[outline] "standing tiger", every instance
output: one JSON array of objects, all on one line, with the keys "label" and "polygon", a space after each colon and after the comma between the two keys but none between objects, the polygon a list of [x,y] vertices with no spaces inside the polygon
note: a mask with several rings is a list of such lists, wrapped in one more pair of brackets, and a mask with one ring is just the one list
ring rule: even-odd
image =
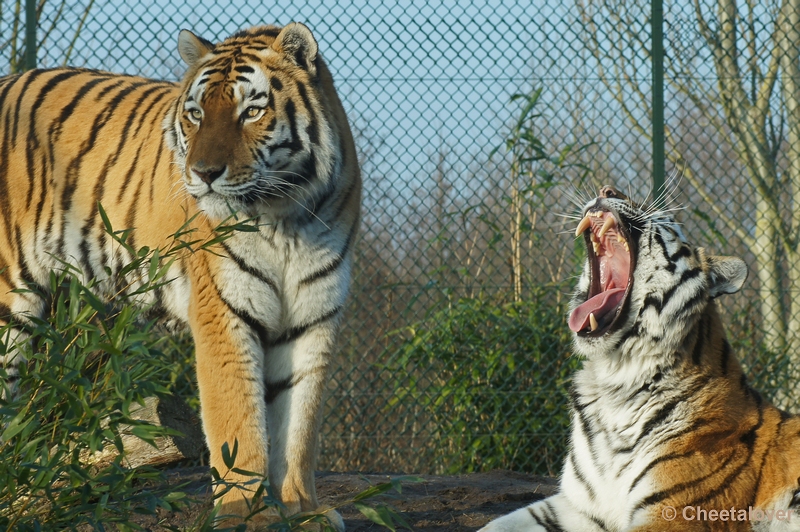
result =
[{"label": "standing tiger", "polygon": [[[45,302],[24,289],[30,282],[46,288],[50,270],[63,268],[61,260],[80,269],[85,277],[113,289],[114,275],[131,257],[106,233],[99,211],[101,205],[114,229],[130,228],[129,245],[165,248],[176,231],[192,231],[192,236],[214,244],[208,251],[184,251],[169,268],[170,282],[153,293],[149,303],[175,321],[187,323],[194,338],[202,420],[213,467],[225,474],[221,448],[239,442],[235,468],[265,474],[290,513],[317,509],[314,475],[323,394],[349,284],[354,241],[359,223],[361,182],[352,135],[329,71],[318,52],[318,44],[307,27],[294,22],[284,27],[265,26],[244,30],[216,45],[185,30],[178,37],[178,51],[189,67],[181,84],[83,69],[34,70],[0,79],[0,316],[20,322],[44,314]],[[248,513],[248,490],[233,490],[222,496],[222,514],[242,517]],[[213,243],[217,225],[232,216],[250,226],[251,231],[237,231]],[[10,352],[2,360],[12,382],[21,359]],[[242,483],[249,478],[230,472],[225,479]],[[345,527],[337,513],[329,513],[337,529]]]},{"label": "standing tiger", "polygon": [[678,223],[666,212],[640,207],[609,186],[585,206],[575,234],[584,236],[588,256],[572,303],[568,323],[574,334],[575,350],[586,359],[583,368],[575,374],[572,393],[571,444],[563,469],[559,493],[489,523],[484,531],[638,531],[800,531],[800,418],[776,409],[750,387],[726,337],[714,300],[717,296],[738,292],[748,275],[744,262],[738,258],[713,256],[687,242]]}]

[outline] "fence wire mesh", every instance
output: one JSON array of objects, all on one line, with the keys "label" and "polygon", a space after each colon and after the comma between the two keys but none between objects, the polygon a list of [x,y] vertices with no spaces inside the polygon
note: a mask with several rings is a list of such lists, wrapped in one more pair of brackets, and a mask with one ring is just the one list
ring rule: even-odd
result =
[{"label": "fence wire mesh", "polygon": [[[178,30],[188,28],[210,40],[220,40],[243,27],[263,23],[306,22],[318,39],[354,128],[365,181],[363,219],[348,315],[325,409],[320,468],[369,471],[460,472],[498,467],[557,474],[567,440],[566,388],[579,361],[572,357],[565,308],[583,254],[571,235],[576,205],[603,184],[613,184],[642,200],[652,191],[650,2],[598,0],[497,1],[300,1],[275,3],[38,0],[37,66],[68,64],[177,80],[184,70],[175,48]],[[792,2],[678,1],[664,2],[666,151],[671,200],[692,239],[716,252],[744,257],[752,271],[746,290],[724,303],[732,341],[758,386],[783,407],[797,410],[800,345],[800,161],[799,18]],[[7,73],[24,68],[24,2],[1,0],[0,63]]]}]

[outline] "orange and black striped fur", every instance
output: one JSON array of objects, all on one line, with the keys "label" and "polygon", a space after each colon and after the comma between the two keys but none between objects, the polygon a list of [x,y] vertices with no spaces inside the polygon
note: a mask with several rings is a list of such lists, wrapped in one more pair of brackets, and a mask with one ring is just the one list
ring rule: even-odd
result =
[{"label": "orange and black striped fur", "polygon": [[[588,257],[568,316],[576,350],[586,360],[573,379],[571,445],[563,468],[560,493],[489,523],[485,531],[653,531],[800,531],[800,417],[776,409],[751,388],[727,339],[714,299],[741,289],[748,271],[739,258],[713,256],[687,242],[678,223],[666,212],[638,206],[609,186],[602,188],[599,197],[586,204],[576,233],[585,239]],[[759,510],[773,519],[756,521]]]},{"label": "orange and black striped fur", "polygon": [[[220,447],[238,441],[237,468],[265,474],[290,512],[317,508],[314,475],[323,391],[349,284],[354,241],[359,223],[361,184],[355,148],[346,117],[314,38],[306,26],[295,22],[283,28],[269,26],[247,29],[215,45],[185,30],[180,33],[178,51],[189,67],[181,84],[74,68],[31,71],[0,80],[0,315],[21,322],[44,313],[44,302],[30,292],[15,291],[32,283],[47,287],[49,271],[63,268],[62,260],[80,269],[84,277],[108,288],[116,287],[115,273],[131,258],[105,231],[97,205],[102,205],[114,229],[131,228],[129,243],[137,247],[164,248],[188,220],[194,238],[211,240],[219,223],[233,215],[251,225],[252,231],[237,231],[208,251],[183,252],[169,269],[170,282],[142,302],[189,326],[195,341],[202,419],[213,466],[225,474]],[[233,490],[222,498],[223,513],[241,515],[247,511],[242,492]],[[20,360],[11,351],[2,360],[12,381]],[[344,528],[340,518],[331,512],[337,528]],[[244,480],[231,472],[227,480]]]}]

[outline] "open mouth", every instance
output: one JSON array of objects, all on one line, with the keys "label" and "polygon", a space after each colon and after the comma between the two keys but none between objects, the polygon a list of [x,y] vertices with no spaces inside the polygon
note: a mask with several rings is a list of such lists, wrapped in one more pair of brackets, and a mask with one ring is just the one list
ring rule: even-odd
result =
[{"label": "open mouth", "polygon": [[575,235],[584,235],[590,269],[590,285],[587,300],[574,309],[570,314],[568,323],[571,330],[581,336],[598,337],[612,330],[625,309],[633,279],[633,272],[635,265],[635,253],[631,248],[633,244],[625,226],[612,211],[598,208],[593,208],[588,211],[578,225]]}]

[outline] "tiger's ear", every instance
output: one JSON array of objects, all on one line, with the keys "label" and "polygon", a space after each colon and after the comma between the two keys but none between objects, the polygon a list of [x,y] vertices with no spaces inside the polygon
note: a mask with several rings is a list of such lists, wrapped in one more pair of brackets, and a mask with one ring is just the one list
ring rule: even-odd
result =
[{"label": "tiger's ear", "polygon": [[196,35],[189,30],[184,29],[180,31],[178,38],[178,50],[181,57],[188,66],[192,66],[201,58],[213,49],[213,43]]},{"label": "tiger's ear", "polygon": [[316,60],[318,52],[318,45],[316,41],[308,27],[301,23],[293,22],[284,27],[277,37],[272,45],[274,50],[286,56],[289,61],[306,70],[313,76],[316,74]]},{"label": "tiger's ear", "polygon": [[736,257],[716,256],[705,256],[708,267],[709,291],[711,297],[715,298],[723,294],[732,294],[738,292],[744,284],[748,274],[748,270],[744,261]]}]

